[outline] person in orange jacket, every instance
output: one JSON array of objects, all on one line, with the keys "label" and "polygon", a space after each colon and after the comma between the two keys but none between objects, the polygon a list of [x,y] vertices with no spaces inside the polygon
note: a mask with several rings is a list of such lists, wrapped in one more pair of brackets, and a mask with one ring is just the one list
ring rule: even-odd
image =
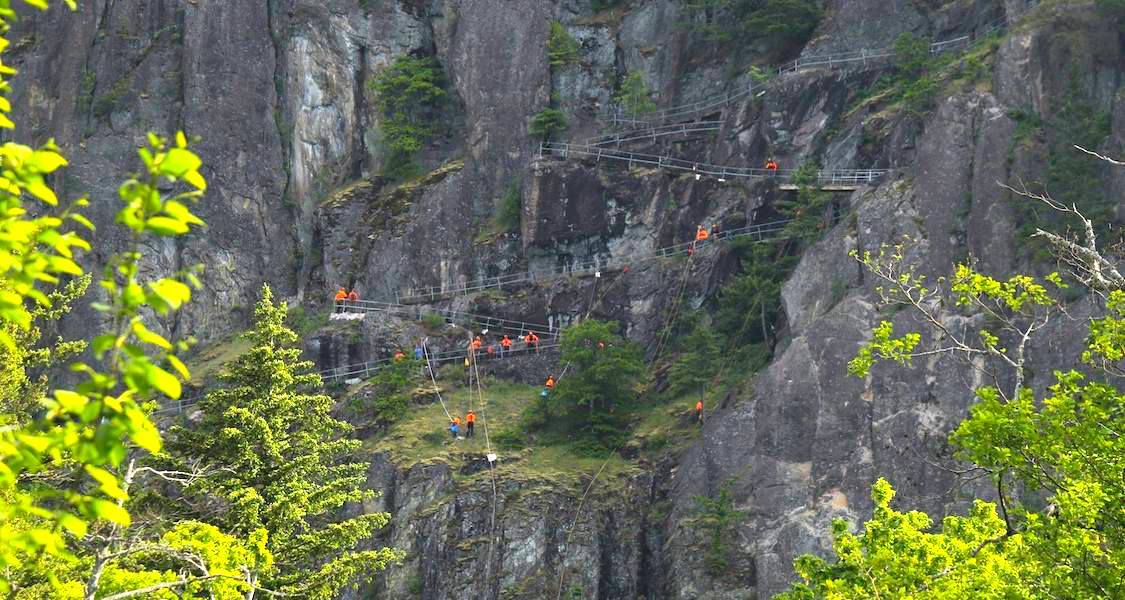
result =
[{"label": "person in orange jacket", "polygon": [[701,225],[698,225],[695,240],[696,242],[700,242],[705,241],[709,238],[709,234],[708,230]]},{"label": "person in orange jacket", "polygon": [[396,362],[400,362],[405,359],[405,355],[406,356],[402,350],[396,350],[396,351],[393,356],[393,360]]},{"label": "person in orange jacket", "polygon": [[545,383],[545,387],[549,390],[553,389],[555,386],[555,380],[553,376],[554,375],[549,375]]},{"label": "person in orange jacket", "polygon": [[476,336],[474,340],[472,341],[471,346],[474,351],[480,350],[482,346],[482,341],[480,336]]},{"label": "person in orange jacket", "polygon": [[698,400],[695,407],[696,419],[696,423],[702,423],[702,417],[703,405],[702,400]]},{"label": "person in orange jacket", "polygon": [[347,300],[350,302],[355,302],[359,300],[359,296],[356,290],[354,288],[348,293]]},{"label": "person in orange jacket", "polygon": [[335,302],[335,309],[337,313],[344,311],[344,304],[347,299],[348,295],[344,288],[340,287],[334,298]]},{"label": "person in orange jacket", "polygon": [[486,352],[486,358],[491,359],[495,357],[495,346],[496,345],[492,344],[487,345],[485,350]]},{"label": "person in orange jacket", "polygon": [[538,353],[539,349],[538,343],[540,338],[532,331],[527,334],[525,339],[526,343],[529,348],[534,347],[536,353]]},{"label": "person in orange jacket", "polygon": [[501,357],[507,353],[511,351],[512,341],[506,333],[500,342],[500,353]]},{"label": "person in orange jacket", "polygon": [[474,433],[475,415],[471,409],[467,414],[465,419],[466,427],[466,437],[469,438],[474,437]]},{"label": "person in orange jacket", "polygon": [[775,172],[778,170],[778,162],[771,157],[767,161],[764,168],[768,171]]}]

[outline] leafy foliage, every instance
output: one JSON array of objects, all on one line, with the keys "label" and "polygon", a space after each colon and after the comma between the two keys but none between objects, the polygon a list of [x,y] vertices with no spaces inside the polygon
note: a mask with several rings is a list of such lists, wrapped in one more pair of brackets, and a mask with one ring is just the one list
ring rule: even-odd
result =
[{"label": "leafy foliage", "polygon": [[85,293],[93,277],[87,274],[68,281],[63,289],[50,291],[47,295],[50,302],[47,306],[37,305],[31,308],[32,324],[27,330],[9,323],[4,324],[14,343],[12,347],[0,346],[0,425],[23,424],[32,418],[38,405],[38,400],[47,394],[48,386],[46,372],[59,367],[83,352],[87,346],[86,341],[65,341],[60,338],[50,345],[40,346],[43,326],[59,320],[70,311],[74,302]]},{"label": "leafy foliage", "polygon": [[[139,403],[161,395],[177,399],[188,372],[173,351],[186,348],[186,343],[174,344],[146,326],[142,311],[168,316],[191,298],[188,284],[199,285],[191,270],[166,278],[148,279],[140,273],[141,241],[178,236],[203,223],[186,207],[206,189],[199,158],[188,149],[188,141],[181,132],[172,145],[160,136],[148,135],[149,146],[139,151],[145,170],[119,187],[123,205],[115,221],[125,228],[131,248],[110,257],[99,284],[107,301],[95,305],[109,323],[108,332],[93,338],[92,355],[108,368],[105,373],[82,361],[70,367],[85,379],[75,390],[54,389],[50,397],[36,397],[45,414],[0,433],[0,498],[0,536],[7,540],[0,554],[0,589],[8,591],[11,581],[41,574],[51,583],[59,580],[53,572],[40,570],[50,559],[69,560],[74,556],[71,543],[99,527],[127,527],[132,519],[123,504],[129,498],[119,470],[131,447],[155,453],[161,448],[161,437]],[[56,284],[60,274],[84,275],[72,258],[72,248],[90,248],[73,232],[61,232],[62,218],[47,215],[27,221],[19,208],[21,187],[51,206],[58,202],[42,175],[66,164],[53,148],[37,151],[9,143],[2,150],[8,188],[0,197],[8,208],[4,222],[8,272],[0,275],[12,306],[0,310],[4,323],[27,332],[34,313],[23,307],[22,297],[35,298],[45,309],[52,306],[50,297],[35,288],[35,280]],[[67,465],[63,486],[28,484],[26,477],[52,472]],[[75,287],[62,290],[56,310],[65,310],[66,298],[74,296]],[[76,211],[65,216],[89,229],[93,226]],[[0,331],[7,345],[16,345],[8,327]],[[165,195],[162,189],[175,189],[182,181],[188,190]],[[32,261],[21,275],[10,273],[24,261]],[[34,281],[26,281],[27,273],[35,273]],[[56,255],[38,249],[52,248]]]},{"label": "leafy foliage", "polygon": [[743,516],[743,512],[735,509],[732,488],[735,480],[729,479],[721,485],[715,497],[697,496],[694,499],[697,515],[692,524],[702,530],[707,539],[707,544],[704,554],[704,564],[708,572],[713,576],[722,576],[729,567],[728,559],[730,539],[734,534],[737,523]]},{"label": "leafy foliage", "polygon": [[547,42],[547,51],[549,63],[552,67],[564,67],[578,62],[579,44],[559,21],[550,21]]},{"label": "leafy foliage", "polygon": [[621,420],[635,401],[639,388],[643,385],[645,372],[642,353],[637,345],[622,338],[616,331],[616,324],[591,319],[565,329],[562,336],[562,360],[570,365],[570,371],[560,379],[549,399],[551,405],[557,407],[563,422],[571,433],[588,442],[591,450],[611,450],[621,438],[624,428]]},{"label": "leafy foliage", "polygon": [[529,131],[533,136],[541,138],[544,140],[550,140],[567,129],[568,123],[565,114],[560,109],[550,107],[541,111],[532,117],[529,124]]},{"label": "leafy foliage", "polygon": [[522,220],[522,198],[520,181],[513,181],[505,190],[498,203],[495,219],[498,229],[506,232],[519,231]]},{"label": "leafy foliage", "polygon": [[690,18],[689,24],[693,30],[701,32],[712,41],[748,44],[764,43],[772,49],[784,50],[801,46],[811,37],[823,15],[819,2],[804,0],[685,0],[684,4]]},{"label": "leafy foliage", "polygon": [[928,533],[933,521],[925,513],[914,511],[903,513],[890,508],[895,491],[886,480],[881,479],[873,485],[872,498],[875,507],[872,519],[866,522],[862,534],[849,533],[847,521],[835,520],[832,527],[833,549],[837,559],[831,563],[809,554],[796,560],[795,568],[802,581],[775,598],[779,600],[811,600],[817,598],[862,599],[881,597],[907,597],[923,599],[988,598],[1029,598],[1018,582],[1028,574],[1027,566],[1009,555],[1020,551],[1020,539],[1005,539],[1005,522],[997,515],[995,505],[978,500],[967,517],[945,517],[941,533]]},{"label": "leafy foliage", "polygon": [[189,491],[223,500],[230,509],[214,520],[225,531],[244,535],[263,528],[268,534],[267,548],[276,560],[276,568],[261,575],[265,587],[311,598],[332,599],[343,586],[372,579],[386,565],[401,558],[401,553],[391,549],[360,551],[355,548],[390,520],[386,513],[370,513],[340,521],[335,515],[347,503],[369,500],[374,493],[362,489],[366,479],[366,463],[350,459],[361,443],[347,437],[351,426],[330,416],[334,401],[329,396],[307,392],[321,384],[311,362],[301,360],[296,335],[285,326],[286,304],[274,305],[271,289],[264,285],[261,299],[255,309],[255,328],[246,334],[253,344],[251,349],[232,363],[219,375],[224,388],[209,393],[199,404],[203,418],[190,428],[173,429],[172,451],[187,460],[199,460],[214,467],[213,473],[199,479]]},{"label": "leafy foliage", "polygon": [[617,94],[614,99],[621,110],[628,114],[641,114],[656,111],[656,105],[652,98],[652,93],[642,74],[636,70],[628,74],[622,82]]},{"label": "leafy foliage", "polygon": [[432,57],[401,56],[387,68],[370,79],[367,84],[368,90],[374,95],[375,105],[384,114],[381,129],[382,140],[387,151],[384,173],[388,178],[400,180],[416,174],[418,169],[412,157],[435,135],[437,121],[446,102],[445,76],[440,64]]},{"label": "leafy foliage", "polygon": [[893,63],[897,73],[905,78],[917,78],[928,68],[931,58],[931,39],[926,37],[917,36],[909,32],[904,32],[895,38],[893,47],[894,57]]},{"label": "leafy foliage", "polygon": [[384,426],[394,422],[405,414],[411,400],[413,387],[418,381],[424,361],[405,358],[385,366],[369,382],[369,400],[361,401],[360,410],[370,415],[378,426]]},{"label": "leafy foliage", "polygon": [[668,393],[674,396],[686,393],[700,391],[714,376],[721,358],[721,337],[709,326],[700,322],[684,340],[682,352],[672,364],[668,374]]}]

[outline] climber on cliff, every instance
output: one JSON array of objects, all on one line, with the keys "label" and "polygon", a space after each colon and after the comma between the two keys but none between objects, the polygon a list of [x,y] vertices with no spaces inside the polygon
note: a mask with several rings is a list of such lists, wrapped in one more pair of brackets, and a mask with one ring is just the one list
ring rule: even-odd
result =
[{"label": "climber on cliff", "polygon": [[698,400],[695,406],[695,419],[697,423],[702,424],[702,420],[703,405],[702,400]]},{"label": "climber on cliff", "polygon": [[500,342],[500,356],[502,357],[511,350],[512,341],[506,333]]},{"label": "climber on cliff", "polygon": [[465,419],[466,427],[466,437],[470,438],[474,437],[474,433],[475,415],[473,411],[469,410],[467,414]]},{"label": "climber on cliff", "polygon": [[545,386],[548,390],[552,390],[555,386],[555,380],[553,375],[549,375],[545,382]]},{"label": "climber on cliff", "polygon": [[344,306],[347,299],[348,295],[344,288],[340,287],[338,291],[335,295],[335,311],[338,313],[344,312]]}]

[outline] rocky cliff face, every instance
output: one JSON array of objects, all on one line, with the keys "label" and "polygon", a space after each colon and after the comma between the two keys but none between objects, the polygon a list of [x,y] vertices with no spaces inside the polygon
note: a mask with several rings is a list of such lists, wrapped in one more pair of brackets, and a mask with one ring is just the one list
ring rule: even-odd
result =
[{"label": "rocky cliff face", "polygon": [[[701,221],[731,228],[768,220],[781,191],[769,183],[703,178],[598,161],[539,158],[526,123],[555,94],[571,121],[568,136],[577,141],[598,131],[597,119],[624,73],[639,70],[664,107],[747,85],[745,76],[732,77],[731,53],[681,26],[686,16],[676,0],[638,0],[596,15],[585,0],[393,0],[269,1],[87,0],[75,17],[56,10],[26,19],[15,32],[20,141],[57,140],[73,163],[63,187],[90,192],[100,236],[111,230],[115,185],[146,130],[184,129],[199,136],[212,187],[199,212],[210,225],[205,234],[150,252],[151,268],[164,271],[200,262],[207,266],[206,287],[168,330],[214,340],[242,326],[258,285],[265,280],[314,311],[323,307],[329,287],[356,284],[367,298],[390,300],[404,287],[456,284],[486,276],[549,270],[643,253],[687,239]],[[966,413],[975,376],[962,365],[940,360],[906,369],[881,368],[866,382],[847,377],[845,365],[879,319],[909,327],[908,314],[881,315],[871,303],[871,285],[846,253],[912,236],[909,258],[937,275],[970,253],[997,275],[1030,265],[1027,247],[1013,239],[1024,214],[995,182],[1040,178],[1049,166],[1050,133],[1026,133],[1024,114],[1049,119],[1077,94],[1112,119],[1103,150],[1119,153],[1125,143],[1122,38],[1118,25],[1100,18],[1092,2],[1047,1],[1027,13],[1024,1],[932,2],[833,0],[805,56],[888,46],[904,30],[944,39],[970,34],[1004,17],[1013,24],[995,51],[982,53],[942,87],[934,108],[919,115],[863,94],[884,71],[877,63],[846,70],[813,70],[777,77],[764,94],[715,110],[723,125],[715,135],[632,145],[633,150],[727,165],[757,166],[772,152],[786,167],[811,158],[826,168],[892,168],[890,177],[835,200],[855,210],[806,251],[783,288],[785,334],[770,365],[711,412],[699,440],[656,461],[642,462],[597,483],[578,506],[592,472],[522,477],[502,466],[494,485],[479,457],[464,457],[456,464],[394,464],[387,453],[374,456],[370,480],[396,518],[386,538],[411,556],[379,586],[388,598],[543,598],[575,585],[585,598],[764,598],[786,586],[795,554],[823,550],[830,518],[869,515],[868,485],[879,474],[892,480],[910,502],[940,516],[959,507],[953,476],[936,466],[948,458],[943,437]],[[685,263],[651,261],[596,279],[557,280],[445,303],[451,307],[532,322],[567,323],[587,315],[616,319],[651,351],[681,280],[687,306],[701,306],[739,267],[728,251],[716,247]],[[407,52],[436,55],[451,79],[450,133],[421,155],[429,174],[401,187],[380,180],[380,117],[364,87],[370,76]],[[732,481],[736,508],[743,512],[727,576],[712,578],[703,567],[693,497],[714,494],[724,481]],[[418,331],[366,324],[309,342],[325,367],[374,358]],[[580,64],[559,69],[548,66],[544,46],[550,19],[560,19],[580,43]],[[523,195],[521,231],[496,235],[490,223],[498,197],[513,184]],[[1035,349],[1038,365],[1077,340],[1072,323],[1054,347]],[[1103,173],[1108,198],[1123,197],[1125,173]]]}]

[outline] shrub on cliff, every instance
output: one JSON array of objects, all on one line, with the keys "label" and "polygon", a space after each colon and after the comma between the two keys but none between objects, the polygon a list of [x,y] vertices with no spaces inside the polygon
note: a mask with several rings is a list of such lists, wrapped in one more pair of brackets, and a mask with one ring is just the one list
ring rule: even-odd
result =
[{"label": "shrub on cliff", "polygon": [[550,21],[547,43],[547,51],[549,63],[552,67],[562,67],[578,62],[579,44],[559,21]]},{"label": "shrub on cliff", "polygon": [[801,46],[811,37],[823,15],[820,2],[809,0],[684,0],[689,18],[688,26],[713,41],[725,43],[736,42],[742,44],[763,43],[772,48],[782,50]]},{"label": "shrub on cliff", "polygon": [[394,179],[400,179],[417,170],[412,168],[414,155],[433,137],[446,97],[446,78],[440,64],[432,57],[402,56],[367,82],[367,89],[374,97],[374,104],[384,116],[380,127],[381,141],[384,148],[386,165],[384,174]]}]

